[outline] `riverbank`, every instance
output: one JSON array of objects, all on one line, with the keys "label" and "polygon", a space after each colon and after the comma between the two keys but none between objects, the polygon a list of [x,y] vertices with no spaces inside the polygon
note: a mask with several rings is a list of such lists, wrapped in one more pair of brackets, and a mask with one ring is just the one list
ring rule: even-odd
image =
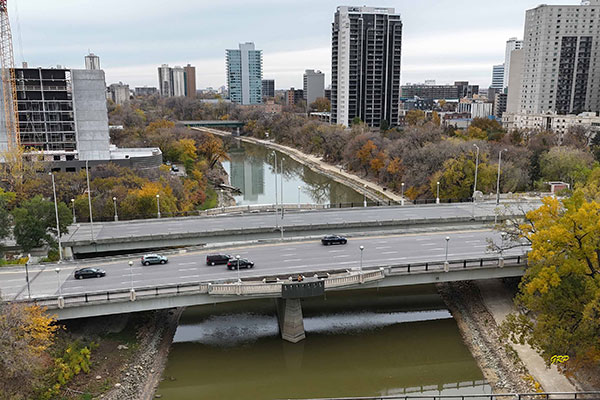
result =
[{"label": "riverbank", "polygon": [[[401,202],[402,196],[390,191],[378,184],[363,178],[344,170],[339,166],[332,165],[324,161],[318,156],[304,153],[301,151],[291,147],[282,145],[269,140],[264,140],[245,136],[235,137],[244,142],[263,146],[270,149],[276,150],[284,154],[314,171],[324,175],[335,181],[351,188],[360,193],[366,193],[370,200],[382,202],[392,201],[397,202]],[[190,128],[192,129],[217,135],[231,137],[230,133],[216,129],[206,128]]]},{"label": "riverbank", "polygon": [[471,350],[481,369],[495,391],[502,392],[542,391],[549,392],[566,392],[598,390],[598,382],[593,380],[594,373],[588,369],[579,371],[575,374],[576,382],[559,371],[556,366],[547,367],[541,356],[531,346],[509,342],[501,338],[499,327],[509,313],[517,311],[513,302],[514,293],[505,284],[502,280],[493,279],[483,281],[442,284],[438,285],[438,289],[460,328],[464,341]]}]

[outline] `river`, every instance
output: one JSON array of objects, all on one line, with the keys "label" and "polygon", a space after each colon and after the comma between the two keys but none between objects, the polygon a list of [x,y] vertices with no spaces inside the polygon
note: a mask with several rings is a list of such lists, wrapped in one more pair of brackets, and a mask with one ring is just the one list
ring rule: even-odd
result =
[{"label": "river", "polygon": [[[224,399],[278,399],[347,396],[372,396],[402,394],[468,394],[491,393],[491,389],[461,338],[457,325],[433,286],[329,293],[323,298],[306,299],[302,302],[307,339],[297,344],[291,344],[279,338],[274,299],[255,300],[190,308],[183,313],[157,394],[168,400]],[[275,199],[274,157],[269,149],[233,140],[229,144],[231,161],[223,163],[232,184],[244,192],[235,198],[237,205],[272,204]],[[278,161],[283,157],[284,199],[286,203],[363,203],[363,195],[278,153]]]},{"label": "river", "polygon": [[470,394],[491,393],[491,389],[462,340],[457,326],[433,286],[328,293],[326,297],[303,300],[304,321],[307,338],[298,344],[291,344],[280,340],[273,299],[257,300],[192,308],[185,311],[180,322],[158,392],[165,400],[212,399],[296,399],[341,396],[372,396],[402,394]]},{"label": "river", "polygon": [[[230,138],[227,142],[229,146],[229,156],[231,160],[222,163],[225,170],[230,175],[230,184],[242,190],[242,195],[234,197],[237,205],[265,204],[273,204],[275,200],[275,172],[273,151],[262,146],[243,142]],[[278,186],[277,184],[278,202],[281,202],[281,162],[283,158],[283,199],[286,204],[294,204],[298,203],[309,204],[353,203],[358,206],[364,202],[364,194],[359,193],[352,189],[312,170],[281,153],[277,152]]]}]

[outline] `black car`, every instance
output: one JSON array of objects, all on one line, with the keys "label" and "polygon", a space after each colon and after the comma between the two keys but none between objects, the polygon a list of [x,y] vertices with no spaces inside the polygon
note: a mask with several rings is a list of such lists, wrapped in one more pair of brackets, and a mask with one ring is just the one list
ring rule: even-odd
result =
[{"label": "black car", "polygon": [[81,268],[83,269],[76,270],[74,273],[75,280],[76,279],[93,278],[97,278],[106,276],[106,272],[103,270],[95,268]]},{"label": "black car", "polygon": [[146,266],[152,264],[164,264],[168,262],[168,258],[165,256],[160,255],[156,254],[146,254],[148,255],[144,255],[141,259],[141,263]]},{"label": "black car", "polygon": [[213,266],[219,264],[227,264],[232,257],[230,255],[222,254],[211,254],[206,256],[206,263],[207,265],[211,265]]},{"label": "black car", "polygon": [[243,268],[253,268],[254,264],[254,263],[249,260],[244,258],[240,258],[239,260],[235,259],[230,259],[227,264],[228,269],[232,270],[236,270],[238,268],[238,264],[240,269]]},{"label": "black car", "polygon": [[179,172],[179,169],[177,165],[173,164],[171,167],[171,171],[174,172]]},{"label": "black car", "polygon": [[321,243],[324,245],[343,244],[347,244],[347,239],[344,237],[337,235],[326,235],[328,236],[324,236],[321,240]]}]

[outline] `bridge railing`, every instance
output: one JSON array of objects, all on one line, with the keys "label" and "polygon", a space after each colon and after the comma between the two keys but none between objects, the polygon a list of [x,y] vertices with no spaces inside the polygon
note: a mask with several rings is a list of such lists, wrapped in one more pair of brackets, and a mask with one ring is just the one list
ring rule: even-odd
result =
[{"label": "bridge railing", "polygon": [[550,392],[528,393],[508,393],[486,394],[450,395],[443,395],[439,394],[433,395],[397,395],[369,397],[345,397],[323,398],[311,398],[302,400],[600,400],[600,391],[588,391],[586,392]]},{"label": "bridge railing", "polygon": [[[136,287],[133,294],[131,288],[126,288],[71,294],[67,294],[38,297],[31,300],[24,299],[16,301],[23,302],[31,302],[50,309],[111,302],[120,302],[133,301],[137,299],[157,297],[169,297],[182,295],[205,294],[217,296],[276,296],[280,294],[282,284],[292,278],[287,276],[276,277],[257,276],[241,282],[233,281],[207,282],[192,282]],[[308,277],[314,277],[324,280],[326,289],[349,287],[381,280],[388,276],[393,276],[406,274],[475,269],[484,268],[498,268],[525,265],[527,261],[526,256],[493,257],[474,259],[449,260],[447,264],[443,261],[420,263],[384,265],[376,267],[365,267],[361,269],[344,269],[329,271],[325,274],[316,272],[304,273]]]}]

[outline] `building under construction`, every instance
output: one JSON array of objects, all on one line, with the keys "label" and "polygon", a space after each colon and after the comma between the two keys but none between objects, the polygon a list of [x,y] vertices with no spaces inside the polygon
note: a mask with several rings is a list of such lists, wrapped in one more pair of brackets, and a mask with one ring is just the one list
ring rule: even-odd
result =
[{"label": "building under construction", "polygon": [[[15,68],[15,73],[20,143],[28,152],[42,154],[45,161],[55,162],[53,168],[72,171],[81,168],[86,160],[94,165],[109,161],[132,167],[157,167],[163,160],[159,149],[119,149],[110,144],[104,71],[100,70],[53,68]],[[9,148],[5,124],[0,123],[0,154]]]}]

